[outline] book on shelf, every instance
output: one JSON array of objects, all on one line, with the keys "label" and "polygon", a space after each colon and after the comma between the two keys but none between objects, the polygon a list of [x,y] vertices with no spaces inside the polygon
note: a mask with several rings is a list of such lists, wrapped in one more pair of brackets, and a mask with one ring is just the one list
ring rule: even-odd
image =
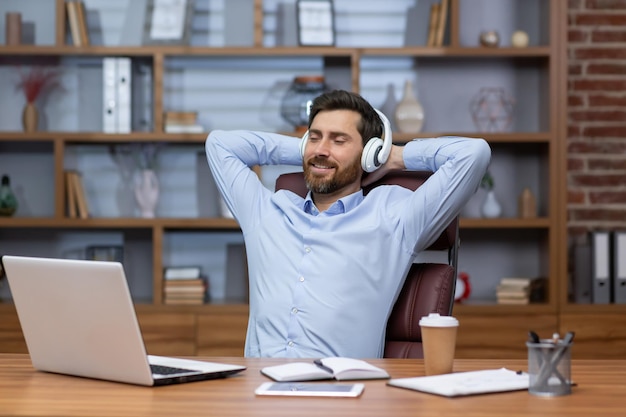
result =
[{"label": "book on shelf", "polygon": [[208,280],[203,277],[198,278],[188,279],[165,280],[163,289],[164,301],[167,304],[202,304],[208,300]]},{"label": "book on shelf", "polygon": [[77,218],[77,210],[76,193],[74,185],[71,171],[64,171],[65,187],[66,195],[67,213],[68,218]]},{"label": "book on shelf", "polygon": [[165,111],[164,114],[164,121],[165,125],[169,124],[182,125],[193,125],[197,123],[197,112],[191,111]]},{"label": "book on shelf", "polygon": [[385,379],[389,378],[389,374],[383,369],[375,366],[363,360],[343,357],[329,357],[309,362],[292,362],[284,364],[265,367],[261,371],[261,373],[276,381],[283,382],[301,381],[324,380],[330,379],[341,380],[380,379]]},{"label": "book on shelf", "polygon": [[164,280],[181,280],[198,279],[202,277],[202,271],[200,266],[170,266],[164,268]]},{"label": "book on shelf", "polygon": [[496,288],[496,295],[498,304],[527,304],[535,302],[540,302],[544,301],[547,281],[545,277],[538,277],[534,278],[526,277],[506,277],[501,279]]},{"label": "book on shelf", "polygon": [[436,33],[435,46],[441,47],[443,44],[448,17],[449,0],[441,0],[440,5],[438,16],[437,31]]},{"label": "book on shelf", "polygon": [[165,127],[165,133],[201,133],[205,132],[204,126],[197,124],[192,125],[170,124],[166,124]]},{"label": "book on shelf", "polygon": [[430,7],[429,24],[427,42],[427,46],[432,47],[436,46],[437,28],[439,20],[440,7],[440,3],[433,3]]},{"label": "book on shelf", "polygon": [[79,172],[72,170],[67,170],[64,175],[66,182],[68,217],[85,219],[89,217],[89,208],[83,184],[82,178]]},{"label": "book on shelf", "polygon": [[83,46],[80,27],[78,12],[79,8],[77,2],[73,1],[69,1],[65,3],[66,7],[67,15],[67,19],[69,26],[71,36],[74,46]]},{"label": "book on shelf", "polygon": [[87,26],[85,5],[83,1],[75,1],[76,7],[77,16],[79,28],[79,33],[81,38],[81,42],[82,46],[89,46],[90,44],[89,36]]}]

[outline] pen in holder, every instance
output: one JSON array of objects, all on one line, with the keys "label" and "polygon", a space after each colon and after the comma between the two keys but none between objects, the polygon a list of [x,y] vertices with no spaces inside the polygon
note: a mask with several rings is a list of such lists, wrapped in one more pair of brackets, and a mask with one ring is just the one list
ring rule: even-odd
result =
[{"label": "pen in holder", "polygon": [[537,334],[531,331],[527,342],[528,354],[529,393],[534,395],[543,396],[556,396],[567,395],[571,393],[571,347],[574,336],[574,332],[568,332],[564,338],[560,339],[559,335],[555,334],[552,339],[540,339]]}]

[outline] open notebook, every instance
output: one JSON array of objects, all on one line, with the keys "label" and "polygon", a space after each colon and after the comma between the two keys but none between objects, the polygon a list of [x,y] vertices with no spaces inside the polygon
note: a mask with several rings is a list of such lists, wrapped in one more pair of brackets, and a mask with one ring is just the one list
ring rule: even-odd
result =
[{"label": "open notebook", "polygon": [[122,265],[117,262],[104,262],[10,256],[2,256],[2,262],[33,366],[38,370],[91,378],[151,386],[218,378],[228,376],[244,370],[244,366],[147,355]]}]

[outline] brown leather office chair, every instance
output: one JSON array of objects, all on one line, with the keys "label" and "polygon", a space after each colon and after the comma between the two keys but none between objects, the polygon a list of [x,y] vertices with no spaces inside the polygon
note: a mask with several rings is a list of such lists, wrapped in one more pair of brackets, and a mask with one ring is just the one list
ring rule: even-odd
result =
[{"label": "brown leather office chair", "polygon": [[[423,356],[419,319],[430,313],[438,313],[442,315],[451,315],[454,302],[454,295],[457,271],[458,243],[458,218],[455,218],[439,237],[427,250],[447,251],[447,263],[414,263],[408,273],[403,287],[388,319],[384,357],[391,358],[422,358]],[[364,195],[377,185],[394,184],[413,190],[422,185],[432,173],[421,171],[393,171],[364,189]],[[276,190],[287,189],[305,198],[307,191],[302,172],[281,174],[276,181]]]}]

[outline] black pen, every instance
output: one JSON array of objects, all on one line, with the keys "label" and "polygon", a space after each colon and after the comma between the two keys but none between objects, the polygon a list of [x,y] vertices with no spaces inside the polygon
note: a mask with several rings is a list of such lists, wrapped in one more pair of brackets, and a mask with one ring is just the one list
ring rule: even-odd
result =
[{"label": "black pen", "polygon": [[321,369],[331,374],[332,375],[334,375],[334,371],[330,368],[324,365],[320,359],[317,359],[313,361],[315,365],[319,367]]}]

